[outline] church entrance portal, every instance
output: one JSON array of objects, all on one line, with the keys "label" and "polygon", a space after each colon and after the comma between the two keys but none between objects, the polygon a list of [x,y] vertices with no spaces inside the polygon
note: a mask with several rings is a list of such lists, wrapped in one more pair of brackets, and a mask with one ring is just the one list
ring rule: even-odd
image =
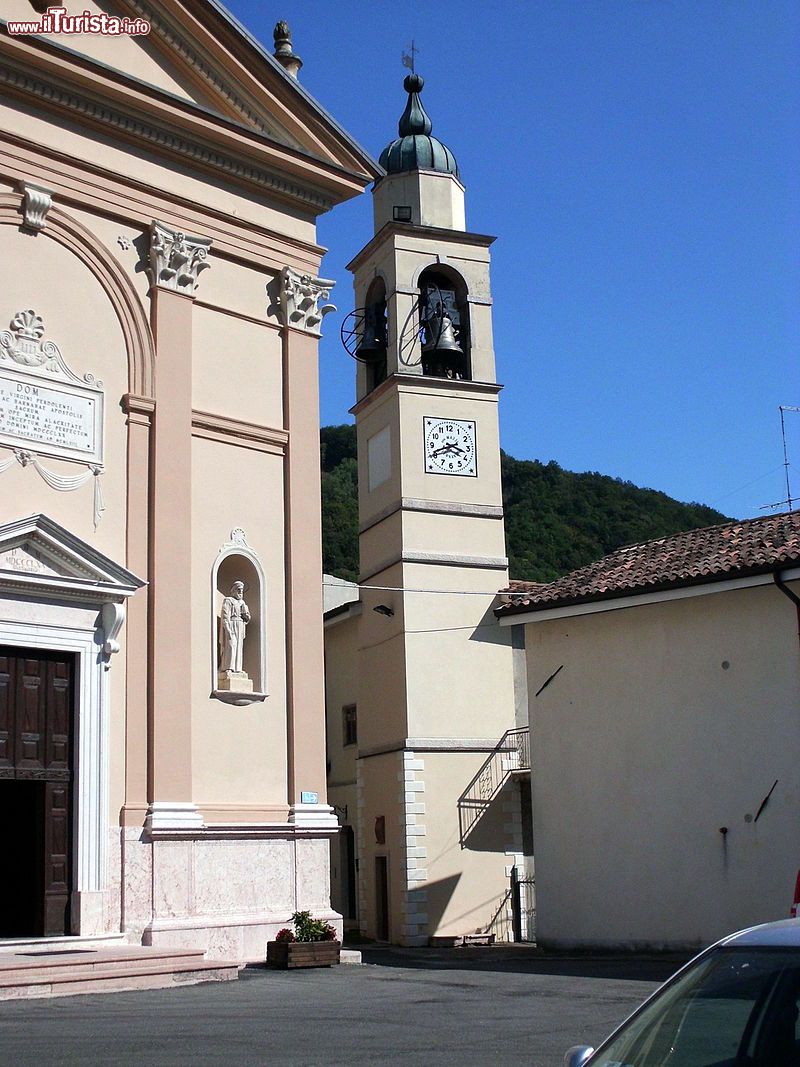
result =
[{"label": "church entrance portal", "polygon": [[74,657],[68,653],[0,646],[0,840],[3,852],[3,876],[0,880],[0,938],[61,936],[70,933],[72,760],[74,721]]}]

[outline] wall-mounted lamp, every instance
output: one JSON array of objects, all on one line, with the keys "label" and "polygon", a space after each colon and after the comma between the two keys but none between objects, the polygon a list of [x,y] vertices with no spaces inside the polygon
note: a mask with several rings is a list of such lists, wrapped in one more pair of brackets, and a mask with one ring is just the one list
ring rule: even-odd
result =
[{"label": "wall-mounted lamp", "polygon": [[394,617],[394,610],[390,606],[383,604],[379,604],[373,608],[373,611],[387,617]]}]

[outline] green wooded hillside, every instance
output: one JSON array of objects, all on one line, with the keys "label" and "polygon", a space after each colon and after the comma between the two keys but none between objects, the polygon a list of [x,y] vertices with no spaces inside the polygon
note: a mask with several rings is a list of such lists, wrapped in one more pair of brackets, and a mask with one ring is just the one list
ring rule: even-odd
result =
[{"label": "green wooded hillside", "polygon": [[[697,503],[680,503],[666,494],[593,472],[575,473],[562,469],[557,463],[515,459],[502,453],[503,495],[511,578],[548,581],[599,558],[621,546],[695,528],[726,522],[727,518],[718,511]],[[358,568],[356,432],[353,425],[322,427],[321,440],[323,534],[323,562],[325,571],[350,580],[357,580]]]}]

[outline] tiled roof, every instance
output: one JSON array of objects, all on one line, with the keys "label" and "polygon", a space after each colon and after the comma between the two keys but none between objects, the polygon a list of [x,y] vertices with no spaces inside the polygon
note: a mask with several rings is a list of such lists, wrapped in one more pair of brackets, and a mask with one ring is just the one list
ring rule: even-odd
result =
[{"label": "tiled roof", "polygon": [[684,532],[655,540],[624,547],[551,583],[513,582],[503,592],[508,599],[495,611],[500,616],[641,593],[769,572],[800,563],[800,510],[777,515],[741,521]]}]

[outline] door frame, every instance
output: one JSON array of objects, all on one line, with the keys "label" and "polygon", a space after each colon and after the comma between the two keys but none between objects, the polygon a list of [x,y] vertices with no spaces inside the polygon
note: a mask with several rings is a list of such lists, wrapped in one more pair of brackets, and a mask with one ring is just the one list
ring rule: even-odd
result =
[{"label": "door frame", "polygon": [[75,654],[73,726],[74,731],[72,796],[71,911],[72,933],[90,937],[105,932],[105,900],[108,887],[109,777],[108,726],[109,686],[103,647],[105,635],[99,620],[94,629],[0,620],[0,644],[34,650],[67,652]]},{"label": "door frame", "polygon": [[[374,854],[375,888],[375,935],[377,940],[391,942],[392,929],[391,924],[391,899],[389,865],[389,857],[387,853],[382,852]],[[385,904],[385,939],[381,936],[383,932],[382,928],[384,924],[381,920],[382,904]],[[378,872],[381,867],[383,872],[383,887]]]}]

